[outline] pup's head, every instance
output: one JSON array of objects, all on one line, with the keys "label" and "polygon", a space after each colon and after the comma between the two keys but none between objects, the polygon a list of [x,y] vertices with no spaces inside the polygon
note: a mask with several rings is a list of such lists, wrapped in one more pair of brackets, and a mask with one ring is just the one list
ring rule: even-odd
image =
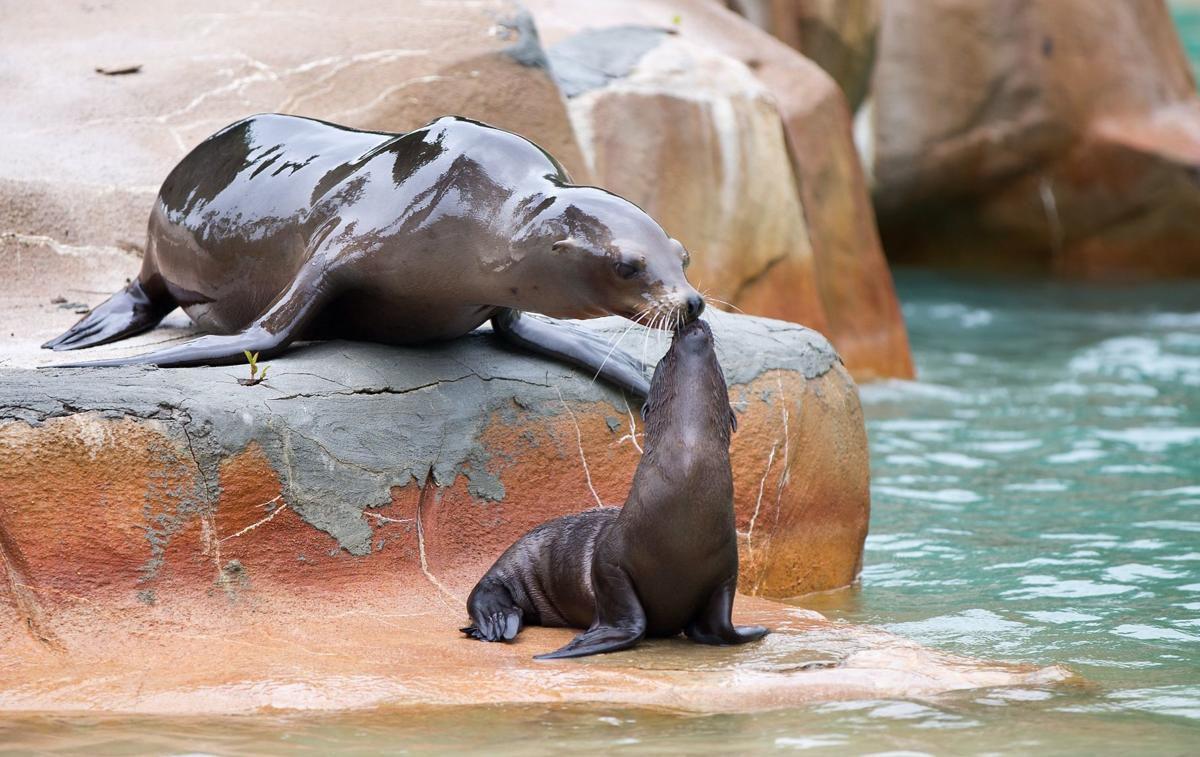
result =
[{"label": "pup's head", "polygon": [[737,421],[729,401],[727,384],[715,352],[713,336],[708,323],[698,319],[685,324],[675,331],[670,348],[656,367],[644,412],[647,420],[646,439],[649,446],[674,427],[689,429],[713,429],[727,450],[732,431],[736,430]]}]

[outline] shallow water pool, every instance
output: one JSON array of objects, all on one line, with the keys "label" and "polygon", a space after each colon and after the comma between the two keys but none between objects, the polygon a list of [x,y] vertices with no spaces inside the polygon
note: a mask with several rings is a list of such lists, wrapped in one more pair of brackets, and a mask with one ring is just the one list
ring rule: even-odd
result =
[{"label": "shallow water pool", "polygon": [[862,389],[872,444],[874,510],[861,587],[807,598],[799,603],[847,621],[878,624],[932,646],[979,657],[1067,665],[1079,680],[1043,689],[1022,688],[961,692],[932,701],[855,701],[752,715],[696,716],[610,708],[494,707],[375,711],[333,716],[259,715],[237,718],[149,718],[28,715],[0,718],[0,752],[257,754],[274,752],[485,751],[495,754],[622,750],[631,753],[744,753],[757,751],[983,753],[1195,752],[1200,735],[1200,284],[1123,288],[969,279],[902,271],[897,280],[922,381],[877,383]]}]

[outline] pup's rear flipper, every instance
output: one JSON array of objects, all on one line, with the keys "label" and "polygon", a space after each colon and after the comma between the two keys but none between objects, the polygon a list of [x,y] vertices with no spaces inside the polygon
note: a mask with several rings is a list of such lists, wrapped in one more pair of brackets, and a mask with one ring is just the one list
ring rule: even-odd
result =
[{"label": "pup's rear flipper", "polygon": [[59,351],[80,349],[117,341],[153,328],[178,305],[164,289],[152,296],[144,289],[139,280],[135,280],[91,311],[67,331],[58,337],[43,344],[43,348]]},{"label": "pup's rear flipper", "polygon": [[504,583],[486,576],[475,588],[468,599],[468,608],[473,624],[460,629],[465,634],[475,639],[485,641],[510,641],[521,631],[523,611],[515,602]]}]

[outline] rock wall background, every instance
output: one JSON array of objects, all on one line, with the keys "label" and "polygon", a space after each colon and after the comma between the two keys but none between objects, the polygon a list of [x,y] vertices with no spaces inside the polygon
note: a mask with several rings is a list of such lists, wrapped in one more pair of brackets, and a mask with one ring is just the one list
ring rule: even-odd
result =
[{"label": "rock wall background", "polygon": [[[850,135],[850,117],[838,88],[821,69],[740,17],[706,0],[644,3],[614,2],[595,7],[569,3],[468,0],[326,3],[315,1],[247,7],[233,2],[103,6],[70,14],[49,6],[24,8],[0,32],[0,72],[14,95],[0,103],[0,119],[9,134],[0,148],[0,240],[34,236],[89,256],[88,246],[140,255],[150,205],[163,177],[191,146],[223,126],[250,113],[276,111],[316,117],[366,129],[407,130],[449,112],[472,117],[527,135],[560,159],[577,182],[596,182],[643,205],[692,251],[696,277],[714,296],[745,312],[796,321],[827,332],[856,377],[912,376],[907,340]],[[563,93],[564,57],[552,66],[546,50],[592,27],[621,40],[628,25],[643,26],[643,47],[600,85]],[[108,77],[95,71],[141,65],[135,74]]]},{"label": "rock wall background", "polygon": [[852,102],[858,102],[856,132],[888,256],[895,262],[1041,274],[1112,281],[1200,276],[1200,107],[1195,80],[1165,0],[906,0],[881,2],[730,0],[732,6],[813,58],[835,76]]}]

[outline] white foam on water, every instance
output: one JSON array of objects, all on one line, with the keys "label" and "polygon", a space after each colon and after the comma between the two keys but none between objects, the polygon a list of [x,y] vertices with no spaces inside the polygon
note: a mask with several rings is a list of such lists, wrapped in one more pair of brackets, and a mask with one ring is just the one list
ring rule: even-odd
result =
[{"label": "white foam on water", "polygon": [[1148,579],[1171,579],[1183,577],[1188,574],[1182,572],[1172,571],[1154,566],[1134,563],[1130,563],[1109,568],[1104,571],[1105,577],[1116,582],[1135,582]]},{"label": "white foam on water", "polygon": [[978,494],[967,490],[950,488],[932,491],[888,486],[877,486],[872,488],[878,493],[900,498],[945,504],[966,504],[978,502],[982,499]]},{"label": "white foam on water", "polygon": [[1055,625],[1096,621],[1102,620],[1101,616],[1094,615],[1073,610],[1060,610],[1056,611],[1028,611],[1021,613],[1035,620]]},{"label": "white foam on water", "polygon": [[1117,635],[1140,640],[1153,641],[1171,641],[1200,642],[1200,635],[1186,633],[1178,630],[1143,624],[1123,624],[1111,630],[1110,633]]},{"label": "white foam on water", "polygon": [[1170,474],[1177,473],[1177,469],[1171,466],[1152,464],[1120,464],[1118,465],[1108,465],[1101,468],[1101,473],[1108,475],[1139,474],[1153,475],[1160,474]]},{"label": "white foam on water", "polygon": [[848,737],[838,734],[822,734],[806,737],[777,737],[774,742],[775,747],[803,750],[818,748],[825,748],[842,746],[848,743]]},{"label": "white foam on water", "polygon": [[993,461],[982,459],[959,453],[953,452],[928,453],[925,457],[929,460],[939,464],[953,467],[973,469],[995,464]]},{"label": "white foam on water", "polygon": [[1138,588],[1132,585],[1104,583],[1088,580],[1077,579],[1063,580],[1053,576],[1035,575],[1022,577],[1021,582],[1026,584],[1026,588],[1006,591],[1001,595],[1018,599],[1041,598],[1083,598],[1116,595],[1134,591]]},{"label": "white foam on water", "polygon": [[1047,462],[1054,464],[1066,464],[1090,461],[1105,457],[1108,453],[1102,450],[1082,448],[1082,449],[1077,448],[1068,452],[1051,455],[1046,458]]},{"label": "white foam on water", "polygon": [[968,449],[994,454],[1006,454],[1031,450],[1042,445],[1043,441],[1036,439],[1019,439],[1010,441],[999,441],[977,442],[965,445]]},{"label": "white foam on water", "polygon": [[1200,532],[1200,522],[1172,520],[1158,520],[1135,523],[1133,526],[1143,528],[1153,528],[1194,532]]},{"label": "white foam on water", "polygon": [[1141,427],[1113,431],[1097,430],[1093,432],[1096,437],[1107,440],[1131,445],[1143,452],[1161,452],[1175,445],[1192,445],[1200,442],[1200,428],[1186,427]]},{"label": "white foam on water", "polygon": [[1065,491],[1070,487],[1065,482],[1054,480],[1039,480],[1034,482],[1024,483],[1017,483],[1005,485],[1004,490],[1008,491],[1039,492],[1058,492]]}]

